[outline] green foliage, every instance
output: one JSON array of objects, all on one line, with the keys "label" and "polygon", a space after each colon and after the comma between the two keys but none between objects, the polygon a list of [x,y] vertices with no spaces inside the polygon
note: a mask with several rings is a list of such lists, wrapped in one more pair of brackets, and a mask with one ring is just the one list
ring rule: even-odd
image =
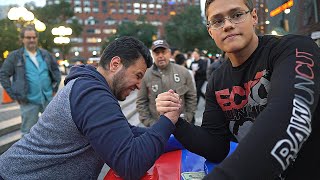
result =
[{"label": "green foliage", "polygon": [[0,50],[0,59],[4,59],[3,54],[3,52],[7,50],[10,52],[20,47],[19,40],[19,34],[15,25],[11,20],[7,19],[3,19],[1,20],[0,21],[0,43],[1,41]]},{"label": "green foliage", "polygon": [[141,16],[136,20],[138,21],[132,22],[134,21],[123,22],[119,25],[118,25],[116,34],[115,34],[109,38],[108,38],[107,42],[103,45],[103,50],[107,45],[108,43],[119,37],[126,36],[132,36],[138,39],[144,43],[147,47],[151,47],[152,41],[152,36],[156,35],[157,33],[157,29],[156,27],[152,25],[147,23],[146,18],[145,16]]},{"label": "green foliage", "polygon": [[187,6],[183,12],[172,17],[165,25],[165,39],[167,40],[171,47],[175,47],[184,52],[190,51],[196,48],[204,50],[208,50],[210,52],[215,53],[220,52],[214,42],[209,35],[206,27],[201,16],[200,6]]},{"label": "green foliage", "polygon": [[43,7],[37,7],[33,12],[35,16],[36,17],[40,20],[46,24],[58,24],[65,23],[66,20],[74,16],[73,10],[71,7],[70,3],[68,3],[64,1],[60,1],[60,3],[58,4],[47,5]]},{"label": "green foliage", "polygon": [[[71,36],[72,37],[76,37],[80,35],[82,31],[82,27],[78,22],[76,19],[71,18],[75,15],[74,14],[73,10],[70,4],[64,1],[60,1],[60,4],[54,4],[36,8],[33,12],[37,18],[41,21],[46,24],[46,30],[43,32],[39,33],[40,35],[39,42],[39,46],[46,49],[50,51],[54,48],[59,48],[62,52],[63,54],[67,54],[70,48],[71,48],[71,44],[63,45],[55,44],[53,40],[54,36],[52,35],[51,31],[54,27],[58,27],[62,25],[68,27],[72,28],[73,32]],[[68,24],[65,22],[68,20]]]},{"label": "green foliage", "polygon": [[[51,32],[52,29],[61,25],[67,26],[72,28],[73,32],[72,36],[79,36],[82,31],[82,27],[76,19],[71,19],[74,15],[73,10],[70,4],[62,0],[59,4],[48,5],[43,7],[37,7],[32,11],[37,19],[43,22],[46,26],[46,30],[39,33],[39,46],[46,49],[50,51],[54,48],[60,48],[66,55],[72,44],[70,44],[63,46],[54,43],[53,41],[54,37]],[[0,41],[3,42],[0,47],[0,57],[3,58],[3,52],[6,50],[11,51],[17,49],[21,46],[19,39],[19,32],[17,31],[17,27],[20,24],[15,24],[16,22],[11,21],[8,19],[0,20]],[[26,7],[28,10],[33,5],[31,4],[27,4]],[[69,24],[65,24],[68,19]]]}]

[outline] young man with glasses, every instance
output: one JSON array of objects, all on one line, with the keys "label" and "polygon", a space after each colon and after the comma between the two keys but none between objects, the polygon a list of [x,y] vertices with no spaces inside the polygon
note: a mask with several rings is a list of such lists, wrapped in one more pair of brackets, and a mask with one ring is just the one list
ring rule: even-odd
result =
[{"label": "young man with glasses", "polygon": [[[42,113],[58,89],[61,79],[61,75],[54,57],[45,50],[37,47],[38,43],[38,32],[32,27],[24,27],[20,33],[20,37],[23,43],[24,47],[21,48],[12,52],[4,62],[0,70],[0,81],[3,87],[8,93],[10,97],[19,103],[21,112],[22,120],[21,131],[23,135],[29,133],[31,128],[37,121],[39,117],[39,113]],[[12,76],[12,81],[10,80]]]},{"label": "young man with glasses", "polygon": [[[213,74],[209,80],[206,93],[206,104],[201,127],[190,124],[180,118],[176,125],[175,136],[188,150],[203,156],[212,162],[222,162],[204,179],[254,179],[275,179],[279,178],[294,179],[318,179],[320,156],[316,147],[320,136],[320,107],[319,103],[320,81],[320,53],[316,44],[309,38],[297,35],[275,36],[267,35],[258,37],[254,31],[258,21],[257,12],[253,7],[251,0],[207,0],[205,9],[208,23],[208,32],[219,48],[226,52],[230,60],[224,62]],[[170,112],[172,107],[180,103],[169,91],[158,96],[157,101],[157,110],[161,113]],[[226,158],[229,151],[229,141],[235,141],[239,143],[233,154]]]}]

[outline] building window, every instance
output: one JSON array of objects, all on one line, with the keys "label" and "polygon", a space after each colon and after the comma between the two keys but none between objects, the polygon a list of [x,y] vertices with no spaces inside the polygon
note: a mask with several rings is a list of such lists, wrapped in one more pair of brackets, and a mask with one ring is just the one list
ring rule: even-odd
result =
[{"label": "building window", "polygon": [[91,11],[90,7],[84,7],[83,11],[86,13],[90,13]]},{"label": "building window", "polygon": [[85,31],[89,34],[94,34],[95,30],[96,29],[88,29]]},{"label": "building window", "polygon": [[110,10],[111,15],[112,14],[113,14],[117,13],[117,9],[113,8]]},{"label": "building window", "polygon": [[135,14],[139,15],[140,13],[140,9],[134,9],[134,14]]},{"label": "building window", "polygon": [[72,38],[69,40],[73,43],[83,43],[83,38],[75,37],[73,38]]},{"label": "building window", "polygon": [[81,6],[81,1],[79,0],[75,0],[74,3],[75,6]]},{"label": "building window", "polygon": [[86,20],[85,21],[85,25],[92,25],[99,24],[99,21],[93,17],[91,16]]},{"label": "building window", "polygon": [[96,51],[100,51],[101,49],[101,47],[99,46],[89,46],[88,49],[89,52]]},{"label": "building window", "polygon": [[93,33],[97,34],[101,34],[101,30],[99,29],[95,29],[95,32]]},{"label": "building window", "polygon": [[145,15],[146,13],[147,15],[147,10],[145,9],[143,9],[141,14]]},{"label": "building window", "polygon": [[128,9],[132,9],[132,4],[130,3],[126,3],[127,10]]},{"label": "building window", "polygon": [[140,8],[140,3],[135,3],[133,4],[134,8]]},{"label": "building window", "polygon": [[116,20],[115,20],[111,18],[108,18],[103,22],[108,25],[112,25],[116,24]]},{"label": "building window", "polygon": [[127,9],[126,12],[128,14],[132,14],[132,10],[131,9]]},{"label": "building window", "polygon": [[118,12],[119,14],[123,14],[124,13],[124,9],[119,9]]},{"label": "building window", "polygon": [[93,1],[93,7],[98,8],[99,6],[99,5],[98,1]]},{"label": "building window", "polygon": [[142,5],[141,3],[141,8],[146,9],[147,8],[147,4],[143,3]]},{"label": "building window", "polygon": [[102,39],[100,38],[92,37],[88,37],[86,41],[88,42],[86,43],[101,43]]},{"label": "building window", "polygon": [[92,8],[92,12],[97,13],[99,12],[99,8]]},{"label": "building window", "polygon": [[70,51],[73,52],[78,52],[76,51],[80,52],[83,52],[83,47],[81,47],[73,46],[75,47],[71,47]]},{"label": "building window", "polygon": [[80,7],[75,7],[74,10],[75,13],[82,13],[82,8]]},{"label": "building window", "polygon": [[84,2],[84,6],[89,7],[90,7],[90,1],[86,0]]},{"label": "building window", "polygon": [[103,33],[106,34],[115,34],[116,33],[116,29],[103,29]]}]

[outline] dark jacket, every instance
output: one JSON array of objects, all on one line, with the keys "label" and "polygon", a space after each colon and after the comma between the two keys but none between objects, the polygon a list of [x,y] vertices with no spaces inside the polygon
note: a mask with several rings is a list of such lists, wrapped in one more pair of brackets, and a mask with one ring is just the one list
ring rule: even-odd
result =
[{"label": "dark jacket", "polygon": [[193,70],[192,67],[193,65],[197,65],[198,66],[198,70],[195,71],[195,76],[194,74],[195,81],[202,80],[206,80],[206,73],[207,65],[207,61],[202,59],[197,60],[199,61],[193,61],[190,66],[190,69]]},{"label": "dark jacket", "polygon": [[[20,49],[13,51],[4,62],[0,70],[0,82],[11,98],[16,100],[21,101],[27,102],[28,86],[26,76],[25,61],[24,52],[24,48],[20,48]],[[59,70],[58,65],[53,56],[49,54],[49,52],[43,49],[39,49],[42,57],[46,63],[49,71],[49,73],[52,83],[53,92],[57,92],[61,78],[61,74]],[[12,76],[12,82],[10,79]]]}]

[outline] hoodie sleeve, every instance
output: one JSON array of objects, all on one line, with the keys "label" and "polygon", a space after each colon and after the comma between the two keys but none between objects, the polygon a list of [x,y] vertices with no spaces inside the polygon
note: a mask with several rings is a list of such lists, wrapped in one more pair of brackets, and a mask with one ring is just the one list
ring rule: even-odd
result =
[{"label": "hoodie sleeve", "polygon": [[153,165],[155,161],[163,152],[167,141],[170,135],[174,130],[175,127],[171,121],[164,116],[161,116],[158,122],[153,126],[143,131],[133,127],[129,125],[121,110],[119,103],[111,93],[107,85],[103,82],[89,78],[78,78],[73,86],[70,97],[72,117],[79,130],[89,141],[95,151],[104,161],[107,164],[121,176],[125,179],[139,179]]}]

